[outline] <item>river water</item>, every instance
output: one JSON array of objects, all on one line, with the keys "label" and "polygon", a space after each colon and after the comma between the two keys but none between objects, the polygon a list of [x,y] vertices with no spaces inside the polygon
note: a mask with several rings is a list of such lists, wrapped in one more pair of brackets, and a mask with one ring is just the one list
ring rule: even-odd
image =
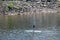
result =
[{"label": "river water", "polygon": [[[32,16],[35,14],[28,14],[28,12],[26,16],[26,14],[20,15],[14,15],[16,16],[12,15],[14,16],[10,15],[9,16],[7,15],[0,15],[0,40],[60,40],[60,13],[38,13],[34,15],[36,16]],[[35,28],[33,28],[33,25],[35,25]]]}]

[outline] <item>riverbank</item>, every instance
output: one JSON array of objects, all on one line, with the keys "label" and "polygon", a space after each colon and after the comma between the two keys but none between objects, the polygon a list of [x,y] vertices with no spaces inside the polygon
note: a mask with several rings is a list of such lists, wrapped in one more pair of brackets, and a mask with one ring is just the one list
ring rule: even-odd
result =
[{"label": "riverbank", "polygon": [[[29,12],[13,12],[15,11],[11,12],[0,13],[0,15],[28,15],[36,13],[36,14],[43,13],[60,13],[59,9],[60,10],[59,8],[55,9],[43,8],[41,9],[36,9]],[[34,13],[34,11],[35,11],[35,12]]]},{"label": "riverbank", "polygon": [[[0,7],[0,15],[21,15],[29,13],[53,13],[57,13],[58,11],[56,7],[57,7],[56,4],[52,4],[52,6],[50,2],[48,5],[48,3],[43,5],[41,2],[37,3],[38,2],[29,2],[17,1],[2,1]],[[45,5],[45,6],[44,7],[44,5]],[[35,11],[36,12],[34,12],[34,11]]]}]

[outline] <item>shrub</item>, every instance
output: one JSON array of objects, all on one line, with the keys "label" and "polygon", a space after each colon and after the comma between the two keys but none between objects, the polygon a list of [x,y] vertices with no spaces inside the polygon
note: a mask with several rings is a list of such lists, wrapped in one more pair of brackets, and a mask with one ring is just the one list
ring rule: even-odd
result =
[{"label": "shrub", "polygon": [[60,7],[60,2],[56,3],[58,4],[58,7]]},{"label": "shrub", "polygon": [[[12,1],[19,1],[17,0],[9,0]],[[1,0],[4,1],[8,1],[6,0]]]},{"label": "shrub", "polygon": [[58,7],[60,7],[60,4],[58,4]]},{"label": "shrub", "polygon": [[1,1],[5,1],[7,0],[3,0]]},{"label": "shrub", "polygon": [[8,5],[9,10],[12,10],[14,7],[15,6],[11,3],[9,4]]}]

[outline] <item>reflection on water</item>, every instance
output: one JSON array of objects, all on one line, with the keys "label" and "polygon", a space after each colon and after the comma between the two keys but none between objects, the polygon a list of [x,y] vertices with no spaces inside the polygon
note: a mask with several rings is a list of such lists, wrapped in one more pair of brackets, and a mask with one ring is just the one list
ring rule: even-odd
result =
[{"label": "reflection on water", "polygon": [[[25,15],[24,16],[19,15],[19,16],[7,16],[7,15],[6,16],[0,16],[0,20],[1,22],[0,22],[1,27],[3,27],[6,26],[6,28],[8,29],[8,28],[13,28],[13,29],[20,28],[20,29],[25,29],[26,28],[26,29],[30,29],[33,28],[31,27],[31,24],[29,20],[30,20],[30,17],[27,16]],[[24,27],[26,27],[24,28]],[[30,27],[28,28],[28,27]]]},{"label": "reflection on water", "polygon": [[[59,34],[60,36],[60,13],[38,13],[36,14],[35,15],[35,22],[33,16],[35,14],[30,14],[24,15],[26,14],[21,15],[17,15],[13,16],[11,15],[12,16],[4,15],[6,16],[0,15],[0,40],[59,40],[60,38]],[[33,31],[31,32],[27,32],[24,30],[33,30],[33,26],[32,28],[33,22],[37,23],[35,24],[36,28],[35,26],[34,30],[38,30],[38,32],[35,31],[33,36]],[[41,31],[41,32],[40,33],[40,31]]]}]

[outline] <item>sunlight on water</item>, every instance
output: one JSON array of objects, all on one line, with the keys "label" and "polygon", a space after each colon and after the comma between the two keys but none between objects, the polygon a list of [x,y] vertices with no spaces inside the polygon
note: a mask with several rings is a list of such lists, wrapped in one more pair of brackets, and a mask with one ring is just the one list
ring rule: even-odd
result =
[{"label": "sunlight on water", "polygon": [[41,32],[43,31],[35,30],[25,30],[25,32]]}]

